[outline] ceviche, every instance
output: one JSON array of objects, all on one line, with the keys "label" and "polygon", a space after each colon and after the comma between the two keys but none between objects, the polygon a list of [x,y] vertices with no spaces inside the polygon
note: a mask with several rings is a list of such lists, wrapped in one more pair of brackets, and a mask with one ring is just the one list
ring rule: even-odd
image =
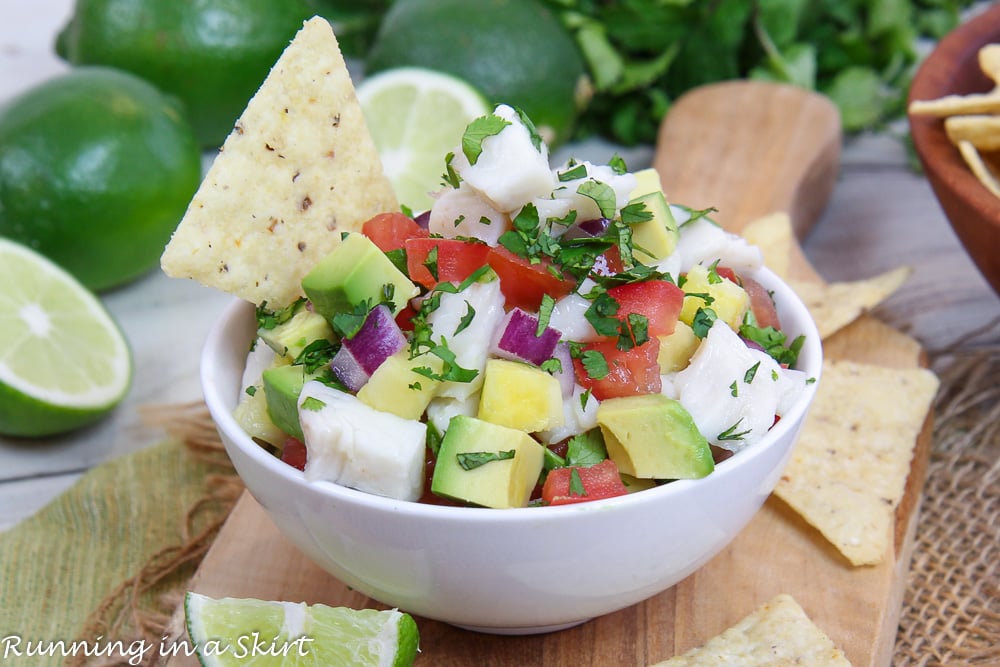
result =
[{"label": "ceviche", "polygon": [[812,380],[794,367],[803,339],[786,337],[770,294],[754,277],[762,262],[759,250],[711,221],[711,210],[694,210],[668,202],[654,169],[630,172],[617,156],[604,165],[574,159],[552,169],[547,148],[524,113],[502,105],[469,125],[459,146],[444,158],[444,182],[428,212],[383,212],[352,232],[302,279],[302,298],[279,311],[257,308],[258,338],[248,360],[236,417],[247,433],[314,482],[320,480],[402,500],[501,508],[577,503],[621,495],[676,480],[708,476],[720,462],[761,439]]}]

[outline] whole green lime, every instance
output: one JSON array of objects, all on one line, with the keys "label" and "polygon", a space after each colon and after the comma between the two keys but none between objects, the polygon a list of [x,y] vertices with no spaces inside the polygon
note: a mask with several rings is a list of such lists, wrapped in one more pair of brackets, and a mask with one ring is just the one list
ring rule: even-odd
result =
[{"label": "whole green lime", "polygon": [[74,13],[57,38],[56,49],[58,54],[72,64],[94,64],[114,66],[137,74],[183,101],[197,137],[204,147],[220,145],[278,57],[305,20],[317,13],[311,0],[76,0]]},{"label": "whole green lime", "polygon": [[573,39],[551,11],[535,0],[397,0],[386,13],[365,62],[366,70],[372,73],[396,67],[413,66],[439,70],[462,78],[480,90],[492,103],[503,103],[521,107],[553,147],[569,139],[579,113],[589,100],[585,64]]},{"label": "whole green lime", "polygon": [[40,84],[10,101],[0,112],[0,235],[27,245],[64,267],[89,289],[102,290],[128,282],[153,268],[201,180],[201,153],[193,132],[174,102],[148,82],[118,69],[99,67],[80,67]]}]

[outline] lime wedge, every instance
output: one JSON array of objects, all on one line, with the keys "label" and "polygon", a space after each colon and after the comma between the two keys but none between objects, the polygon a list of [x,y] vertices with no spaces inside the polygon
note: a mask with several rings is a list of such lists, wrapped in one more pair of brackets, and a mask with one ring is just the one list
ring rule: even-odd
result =
[{"label": "lime wedge", "polygon": [[402,67],[384,71],[361,81],[357,88],[357,94],[388,178],[392,182],[399,202],[417,212],[430,208],[432,199],[429,193],[441,189],[446,154],[459,147],[466,127],[472,120],[489,112],[490,107],[484,97],[473,87],[461,79],[429,69],[414,67]]},{"label": "lime wedge", "polygon": [[0,434],[23,437],[40,437],[65,432],[97,420],[120,402],[129,388],[132,372],[132,356],[122,332],[98,299],[71,275],[48,259],[20,244],[0,237],[0,333]]},{"label": "lime wedge", "polygon": [[184,599],[188,633],[203,667],[220,667],[252,664],[256,667],[336,665],[340,667],[407,667],[415,661],[419,638],[416,624],[411,615],[395,610],[356,609],[244,598],[227,598],[215,599],[189,591]]}]

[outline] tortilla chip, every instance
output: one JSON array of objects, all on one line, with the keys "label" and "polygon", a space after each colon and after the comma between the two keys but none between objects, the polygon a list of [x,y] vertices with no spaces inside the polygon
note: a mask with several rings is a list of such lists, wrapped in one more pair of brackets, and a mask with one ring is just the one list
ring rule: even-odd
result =
[{"label": "tortilla chip", "polygon": [[949,95],[931,100],[915,100],[910,103],[908,109],[911,114],[920,115],[929,115],[941,117],[964,114],[983,114],[1000,113],[1000,90],[995,89],[986,93],[975,93],[964,95]]},{"label": "tortilla chip", "polygon": [[995,196],[1000,197],[1000,182],[993,170],[986,162],[975,145],[969,141],[959,141],[957,144],[959,151],[966,163],[979,181]]},{"label": "tortilla chip", "polygon": [[816,626],[793,598],[782,593],[757,609],[735,625],[700,646],[680,656],[658,663],[653,667],[772,667],[800,665],[812,667],[850,667],[850,663],[844,654],[821,629]]},{"label": "tortilla chip", "polygon": [[789,281],[789,284],[807,306],[817,325],[821,338],[825,339],[883,301],[903,284],[912,271],[910,267],[899,267],[874,277],[858,281],[836,282],[826,284],[808,281]]},{"label": "tortilla chip", "polygon": [[161,266],[169,276],[189,278],[253,302],[279,308],[301,296],[301,278],[338,243],[342,232],[359,230],[362,224],[376,213],[399,209],[391,184],[385,176],[337,42],[328,21],[317,17],[308,21],[285,50],[237,122],[207,174],[161,258]]},{"label": "tortilla chip", "polygon": [[1000,115],[964,115],[945,118],[944,125],[947,136],[956,145],[963,141],[967,141],[980,151],[995,151],[1000,150]]},{"label": "tortilla chip", "polygon": [[775,489],[775,493],[818,530],[855,566],[880,563],[886,556],[892,531],[893,514],[903,495],[915,445],[940,382],[931,371],[922,368],[896,369],[842,360],[824,362],[820,385],[789,462]]},{"label": "tortilla chip", "polygon": [[980,49],[978,53],[978,59],[979,65],[984,74],[990,78],[995,83],[1000,84],[1000,44],[987,44]]},{"label": "tortilla chip", "polygon": [[781,278],[785,279],[789,278],[789,268],[792,245],[795,241],[790,218],[788,214],[783,212],[778,212],[755,220],[744,227],[741,234],[747,241],[761,250],[765,265]]}]

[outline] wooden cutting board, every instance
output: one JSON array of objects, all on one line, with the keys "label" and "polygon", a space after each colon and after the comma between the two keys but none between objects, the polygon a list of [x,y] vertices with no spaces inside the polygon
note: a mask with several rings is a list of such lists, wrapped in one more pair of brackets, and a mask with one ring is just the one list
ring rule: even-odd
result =
[{"label": "wooden cutting board", "polygon": [[[477,634],[418,617],[422,646],[417,665],[459,665],[644,666],[680,654],[728,627],[778,593],[789,593],[846,654],[855,667],[883,667],[890,664],[913,539],[916,513],[930,447],[929,423],[919,442],[905,498],[898,509],[894,541],[883,565],[854,569],[830,544],[774,496],[726,550],[682,583],[642,603],[562,632],[518,638]],[[716,206],[718,220],[735,231],[757,216],[781,210],[789,212],[800,235],[805,233],[825,207],[839,168],[840,126],[836,110],[822,97],[777,84],[734,82],[701,88],[678,100],[662,127],[655,160],[670,200],[697,208]],[[313,565],[289,543],[249,494],[243,495],[194,578],[190,588],[206,595],[248,597],[361,607],[378,605]],[[867,316],[825,341],[826,355],[906,368],[922,363],[922,351],[912,339]],[[799,251],[794,263],[798,277],[818,278]],[[174,632],[182,636],[183,609],[174,616]],[[191,658],[173,658],[171,667],[198,664]]]}]

